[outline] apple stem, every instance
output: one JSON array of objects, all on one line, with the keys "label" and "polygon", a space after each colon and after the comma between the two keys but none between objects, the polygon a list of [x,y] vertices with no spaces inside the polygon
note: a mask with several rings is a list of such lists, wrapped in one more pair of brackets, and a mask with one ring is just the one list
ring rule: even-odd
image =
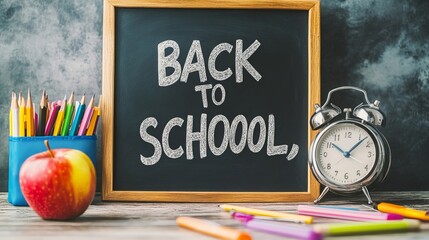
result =
[{"label": "apple stem", "polygon": [[45,140],[44,143],[51,157],[54,158],[54,155],[51,150],[48,140]]}]

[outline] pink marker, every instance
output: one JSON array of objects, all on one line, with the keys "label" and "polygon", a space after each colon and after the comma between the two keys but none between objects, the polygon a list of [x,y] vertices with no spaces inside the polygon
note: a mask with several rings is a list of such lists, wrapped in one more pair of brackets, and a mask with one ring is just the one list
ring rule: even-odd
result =
[{"label": "pink marker", "polygon": [[346,220],[361,221],[385,220],[402,220],[403,216],[396,214],[391,214],[375,212],[348,210],[341,209],[329,208],[318,206],[298,205],[298,214],[303,215],[322,217],[340,219]]}]

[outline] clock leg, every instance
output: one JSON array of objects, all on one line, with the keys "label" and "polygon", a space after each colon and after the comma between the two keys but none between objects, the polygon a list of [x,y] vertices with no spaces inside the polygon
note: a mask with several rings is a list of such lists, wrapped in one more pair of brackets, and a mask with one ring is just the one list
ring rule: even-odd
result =
[{"label": "clock leg", "polygon": [[330,190],[329,187],[325,187],[324,189],[318,198],[315,200],[314,201],[315,204],[319,203],[321,199],[325,196],[328,191]]},{"label": "clock leg", "polygon": [[362,190],[368,201],[369,206],[370,205],[374,203],[373,202],[370,195],[368,190],[366,186],[364,186],[363,185]]}]

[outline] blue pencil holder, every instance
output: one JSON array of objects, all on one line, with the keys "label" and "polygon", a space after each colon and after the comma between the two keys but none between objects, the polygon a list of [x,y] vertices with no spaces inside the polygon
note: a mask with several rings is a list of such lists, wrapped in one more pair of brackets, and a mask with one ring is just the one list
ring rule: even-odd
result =
[{"label": "blue pencil holder", "polygon": [[95,166],[96,164],[96,142],[97,138],[94,134],[93,136],[46,136],[24,137],[9,137],[9,168],[8,191],[8,202],[15,206],[28,206],[28,205],[21,191],[19,180],[19,175],[20,169],[24,161],[31,156],[37,153],[43,152],[47,150],[44,144],[44,140],[48,140],[51,149],[66,148],[79,150],[87,154]]}]

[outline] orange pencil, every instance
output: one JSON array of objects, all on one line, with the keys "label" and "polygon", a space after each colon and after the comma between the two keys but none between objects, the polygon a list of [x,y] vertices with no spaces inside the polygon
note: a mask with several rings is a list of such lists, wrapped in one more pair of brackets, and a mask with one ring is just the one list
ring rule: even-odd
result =
[{"label": "orange pencil", "polygon": [[198,232],[218,238],[222,239],[237,240],[250,240],[252,239],[251,235],[243,231],[226,227],[210,221],[197,219],[198,218],[186,217],[178,217],[175,222],[181,227],[187,228],[194,231]]},{"label": "orange pencil", "polygon": [[98,121],[100,116],[100,111],[101,97],[100,99],[99,105],[98,107],[94,107],[94,110],[89,123],[87,132],[86,133],[87,136],[90,136],[94,134],[97,124]]}]

